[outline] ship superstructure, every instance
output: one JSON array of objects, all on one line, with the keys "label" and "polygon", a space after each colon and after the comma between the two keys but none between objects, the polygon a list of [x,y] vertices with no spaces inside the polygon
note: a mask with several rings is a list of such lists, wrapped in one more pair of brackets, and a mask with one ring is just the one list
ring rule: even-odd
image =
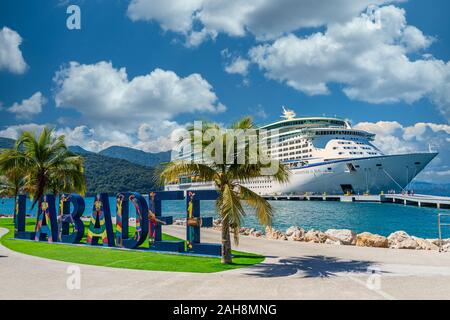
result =
[{"label": "ship superstructure", "polygon": [[[349,121],[333,117],[303,117],[297,118],[293,111],[283,108],[283,120],[260,127],[271,133],[268,137],[269,141],[267,153],[270,157],[279,161],[290,169],[291,175],[288,184],[280,184],[273,182],[270,178],[263,176],[246,184],[249,188],[262,195],[317,193],[340,194],[344,193],[361,194],[366,193],[377,194],[394,190],[398,192],[404,189],[425,167],[438,154],[429,152],[393,155],[386,155],[373,144],[376,135],[363,130],[354,129]],[[209,189],[214,187],[212,183],[195,181],[195,177],[181,177],[177,182],[166,186],[166,190]]]}]

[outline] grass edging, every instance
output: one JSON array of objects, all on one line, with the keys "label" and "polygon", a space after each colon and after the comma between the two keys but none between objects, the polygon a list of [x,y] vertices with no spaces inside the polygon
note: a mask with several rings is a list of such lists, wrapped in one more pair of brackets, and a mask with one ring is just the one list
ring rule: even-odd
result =
[{"label": "grass edging", "polygon": [[[51,244],[44,242],[25,241],[11,239],[14,235],[14,227],[12,218],[0,218],[0,226],[9,230],[0,240],[1,244],[10,250],[25,254],[48,259],[73,263],[127,269],[178,272],[209,273],[225,271],[250,266],[264,261],[265,257],[257,254],[248,253],[233,251],[234,256],[232,265],[222,265],[219,258],[169,254],[140,251],[126,250],[110,250],[106,248],[98,247],[80,246],[61,244]],[[27,222],[27,230],[33,230],[34,224],[34,218]],[[174,238],[167,235],[167,238]]]}]

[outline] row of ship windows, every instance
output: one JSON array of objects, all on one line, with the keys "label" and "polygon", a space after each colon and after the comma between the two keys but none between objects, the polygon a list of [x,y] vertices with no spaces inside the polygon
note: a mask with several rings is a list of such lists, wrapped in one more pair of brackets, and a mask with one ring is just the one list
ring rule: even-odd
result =
[{"label": "row of ship windows", "polygon": [[296,160],[302,158],[300,159],[308,158],[312,158],[312,155],[304,155],[300,157],[289,157],[293,155],[291,154],[285,154],[279,157],[281,158],[279,160],[283,161],[288,160]]},{"label": "row of ship windows", "polygon": [[360,145],[366,145],[366,143],[364,142],[359,141],[359,139],[350,138],[352,139],[350,140],[356,140],[354,141],[338,141],[337,143],[341,145],[349,145],[353,143]]},{"label": "row of ship windows", "polygon": [[[271,146],[272,148],[277,147],[287,146],[305,142],[307,142],[300,147],[305,147],[312,146],[312,143],[305,140],[300,139],[283,142],[284,141],[289,139],[290,138],[286,138],[284,139],[279,139],[280,143],[275,143],[271,144]],[[349,139],[353,141],[358,144],[362,145],[366,144],[363,142],[359,142],[359,138],[350,137]],[[350,144],[353,142],[349,141],[338,141],[338,144]],[[338,139],[338,137],[335,138]]]},{"label": "row of ship windows", "polygon": [[[274,154],[284,152],[282,151],[286,151],[295,150],[299,148],[284,148],[282,149],[281,149],[274,151]],[[312,149],[304,149],[297,151],[297,154],[302,153],[312,152]]]},{"label": "row of ship windows", "polygon": [[[349,152],[350,155],[362,155],[365,153],[361,152]],[[366,152],[367,154],[372,155],[377,155],[377,153],[375,152]],[[340,152],[337,154],[342,155],[346,154],[346,152]]]},{"label": "row of ship windows", "polygon": [[[348,150],[356,150],[359,148],[357,147],[343,147],[343,149]],[[372,150],[372,148],[368,147],[360,147],[360,149],[365,150]],[[335,150],[339,149],[339,147],[333,147],[333,150]]]},{"label": "row of ship windows", "polygon": [[336,134],[343,135],[352,135],[361,136],[365,136],[366,134],[362,132],[352,131],[316,131],[315,135],[338,135]]},{"label": "row of ship windows", "polygon": [[270,186],[255,186],[251,188],[256,189],[270,188]]},{"label": "row of ship windows", "polygon": [[[276,143],[273,144],[272,147],[285,146],[292,145],[300,143],[303,143],[303,140],[293,140],[289,142],[279,143],[278,144]],[[311,143],[306,143],[301,146],[303,147],[308,147],[306,146],[311,145]]]},{"label": "row of ship windows", "polygon": [[258,181],[251,181],[245,184],[256,184],[265,183],[269,183],[272,181],[268,180],[262,180]]}]

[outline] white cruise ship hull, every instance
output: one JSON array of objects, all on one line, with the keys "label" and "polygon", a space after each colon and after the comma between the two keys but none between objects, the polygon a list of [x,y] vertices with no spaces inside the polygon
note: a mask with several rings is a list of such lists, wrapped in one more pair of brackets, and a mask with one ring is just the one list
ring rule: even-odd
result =
[{"label": "white cruise ship hull", "polygon": [[394,155],[355,159],[349,159],[313,165],[304,168],[293,170],[288,184],[272,186],[270,193],[277,194],[303,193],[308,192],[318,193],[339,194],[345,193],[349,191],[355,194],[361,194],[368,192],[371,194],[378,194],[392,190],[400,191],[406,187],[425,167],[430,161],[436,157],[437,153],[418,153],[416,154]]},{"label": "white cruise ship hull", "polygon": [[[264,195],[313,193],[342,194],[349,192],[356,194],[362,194],[366,192],[373,194],[387,193],[391,190],[401,191],[425,168],[428,163],[436,157],[438,153],[417,153],[401,155],[391,155],[363,158],[353,158],[319,163],[292,170],[288,184],[277,184],[263,178],[259,180],[245,185],[258,193]],[[166,185],[166,190],[190,190],[211,189],[215,186],[210,182],[204,183],[194,183],[171,185]]]}]

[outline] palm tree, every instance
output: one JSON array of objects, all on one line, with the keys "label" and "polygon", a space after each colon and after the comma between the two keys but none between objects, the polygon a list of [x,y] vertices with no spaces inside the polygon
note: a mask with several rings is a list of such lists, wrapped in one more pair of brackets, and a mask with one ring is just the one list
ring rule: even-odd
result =
[{"label": "palm tree", "polygon": [[[169,183],[184,175],[197,177],[199,181],[213,181],[220,197],[216,200],[216,209],[221,219],[222,225],[222,263],[227,264],[232,263],[230,231],[233,231],[235,244],[238,244],[239,236],[239,230],[246,212],[246,208],[251,208],[261,224],[270,226],[272,222],[273,211],[269,202],[259,195],[243,185],[243,184],[261,176],[265,161],[260,160],[266,156],[258,147],[258,163],[250,163],[249,141],[245,141],[245,149],[241,148],[240,151],[244,150],[245,161],[238,161],[238,149],[234,142],[234,137],[230,140],[230,132],[221,130],[217,124],[207,123],[202,126],[201,132],[192,126],[188,128],[191,138],[195,135],[199,135],[203,138],[209,129],[217,129],[220,133],[216,139],[222,139],[222,155],[216,155],[214,151],[208,161],[192,162],[181,160],[172,161],[164,165],[159,175],[160,181],[164,183]],[[278,182],[284,183],[288,181],[288,170],[278,163],[276,172],[266,177]],[[232,125],[230,129],[241,130],[255,129],[251,118],[244,118]],[[235,161],[225,161],[227,152],[226,141],[233,141],[232,157]],[[202,142],[202,147],[206,146],[209,142]],[[184,142],[180,139],[180,144]]]},{"label": "palm tree", "polygon": [[[17,164],[17,165],[7,170],[0,165],[0,197],[12,197],[16,198],[22,190],[24,186],[24,172],[22,168]],[[16,151],[12,149],[4,151],[0,153],[0,164],[4,163],[4,160],[16,156]]]},{"label": "palm tree", "polygon": [[42,130],[39,136],[31,132],[23,132],[16,142],[14,149],[3,152],[0,157],[0,168],[4,171],[8,171],[18,167],[24,174],[25,181],[24,190],[30,194],[34,200],[32,206],[33,208],[37,202],[40,206],[42,196],[47,192],[76,192],[84,194],[86,189],[85,184],[83,164],[83,158],[69,151],[65,144],[63,135],[56,137],[53,130],[46,127]]},{"label": "palm tree", "polygon": [[[14,197],[14,210],[13,217],[15,222],[16,215],[16,211],[18,196],[23,190],[25,184],[24,173],[23,168],[19,164],[17,159],[16,166],[13,167],[6,170],[3,166],[0,165],[0,197]],[[13,149],[7,149],[0,153],[0,164],[3,164],[5,159],[8,159],[16,156],[16,151]]]}]

